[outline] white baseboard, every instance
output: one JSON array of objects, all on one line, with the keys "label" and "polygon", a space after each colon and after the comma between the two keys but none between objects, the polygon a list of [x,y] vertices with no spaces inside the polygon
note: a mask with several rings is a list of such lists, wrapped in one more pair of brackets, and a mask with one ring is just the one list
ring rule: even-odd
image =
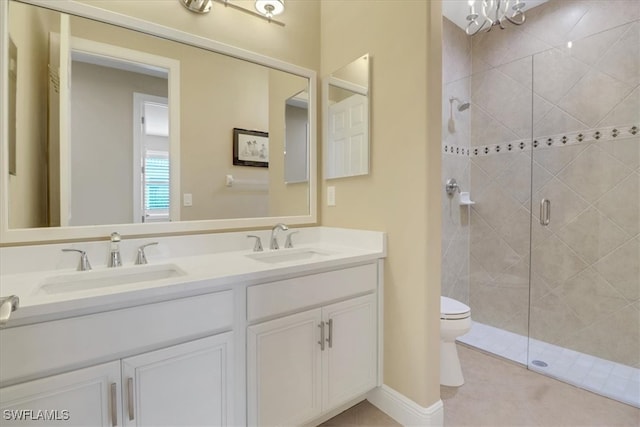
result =
[{"label": "white baseboard", "polygon": [[367,395],[367,399],[375,406],[382,411],[404,426],[443,427],[444,407],[441,400],[426,408],[419,405],[405,396],[385,385],[383,385],[373,390]]}]

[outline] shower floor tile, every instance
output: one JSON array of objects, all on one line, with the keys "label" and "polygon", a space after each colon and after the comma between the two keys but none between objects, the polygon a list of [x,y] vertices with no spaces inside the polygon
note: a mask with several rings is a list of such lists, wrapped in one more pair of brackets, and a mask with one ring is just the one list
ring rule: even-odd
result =
[{"label": "shower floor tile", "polygon": [[[634,368],[533,339],[480,323],[474,321],[470,332],[458,339],[461,342],[526,366],[531,370],[553,377],[571,384],[640,408],[640,369]],[[541,366],[530,363],[534,361],[543,361],[548,366]]]}]

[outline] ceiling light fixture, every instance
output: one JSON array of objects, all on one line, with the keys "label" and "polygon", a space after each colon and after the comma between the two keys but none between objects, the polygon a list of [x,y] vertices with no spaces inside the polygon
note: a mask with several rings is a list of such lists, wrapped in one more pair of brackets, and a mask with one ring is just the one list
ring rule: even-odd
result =
[{"label": "ceiling light fixture", "polygon": [[255,0],[255,7],[258,12],[263,15],[270,19],[274,16],[281,14],[284,10],[284,0]]},{"label": "ceiling light fixture", "polygon": [[211,9],[212,5],[212,0],[180,0],[180,3],[189,10],[196,13],[203,14],[209,13]]},{"label": "ceiling light fixture", "polygon": [[[490,31],[494,26],[498,26],[503,30],[505,21],[511,22],[516,25],[522,25],[525,21],[524,9],[525,3],[520,0],[510,1],[512,0],[478,0],[480,4],[480,10],[477,14],[474,6],[476,2],[475,0],[469,0],[470,13],[466,18],[469,23],[464,31],[469,35],[474,35],[481,31]],[[482,19],[481,24],[477,19]],[[513,2],[514,4],[510,7]]]}]

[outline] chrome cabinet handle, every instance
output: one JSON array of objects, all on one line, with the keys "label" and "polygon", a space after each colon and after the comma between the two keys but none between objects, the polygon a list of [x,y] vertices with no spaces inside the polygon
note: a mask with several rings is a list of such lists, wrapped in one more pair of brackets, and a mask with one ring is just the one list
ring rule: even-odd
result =
[{"label": "chrome cabinet handle", "polygon": [[327,341],[329,349],[330,348],[332,348],[333,340],[333,319],[329,319],[328,322],[328,329],[329,329]]},{"label": "chrome cabinet handle", "polygon": [[117,384],[115,383],[111,383],[110,388],[110,396],[111,416],[112,426],[115,427],[117,426]]},{"label": "chrome cabinet handle", "polygon": [[320,321],[322,322],[317,326],[320,328],[321,332],[321,337],[319,342],[318,340],[318,344],[320,344],[321,350],[322,351],[326,350],[325,349],[325,323],[324,321]]},{"label": "chrome cabinet handle", "polygon": [[540,205],[540,224],[544,226],[545,226],[549,225],[550,221],[550,219],[551,201],[547,199],[542,199]]},{"label": "chrome cabinet handle", "polygon": [[127,381],[128,395],[128,416],[130,421],[134,420],[134,401],[133,397],[134,391],[133,382],[133,378],[129,377]]}]

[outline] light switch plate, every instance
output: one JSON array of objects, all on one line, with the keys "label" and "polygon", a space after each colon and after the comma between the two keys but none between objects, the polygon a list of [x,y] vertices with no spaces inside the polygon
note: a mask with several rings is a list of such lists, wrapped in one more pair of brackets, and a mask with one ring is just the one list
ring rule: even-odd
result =
[{"label": "light switch plate", "polygon": [[183,196],[183,206],[188,207],[192,206],[193,202],[191,193],[184,193]]},{"label": "light switch plate", "polygon": [[336,206],[336,201],[335,186],[328,186],[327,189],[327,205],[330,206]]}]

